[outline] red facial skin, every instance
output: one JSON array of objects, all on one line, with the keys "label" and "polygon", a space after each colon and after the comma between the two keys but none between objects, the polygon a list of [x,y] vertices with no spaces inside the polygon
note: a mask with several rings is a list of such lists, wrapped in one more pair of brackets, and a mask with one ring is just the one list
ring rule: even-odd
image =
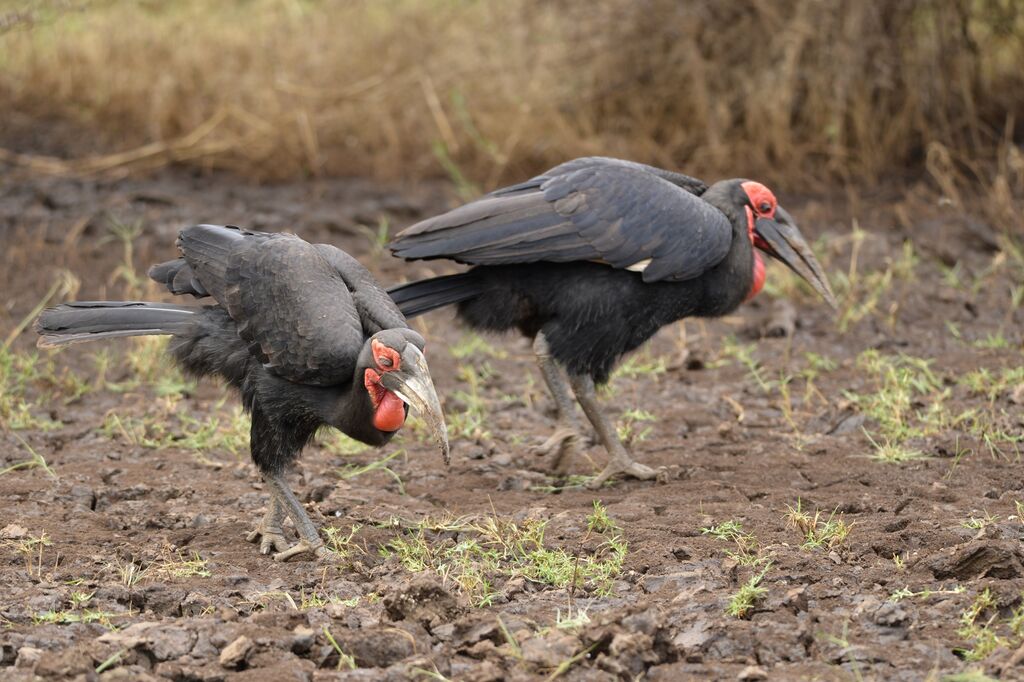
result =
[{"label": "red facial skin", "polygon": [[[748,181],[741,184],[750,199],[753,209],[749,206],[745,207],[748,220],[748,231],[752,244],[760,250],[769,250],[769,245],[754,232],[756,217],[774,218],[777,205],[777,201],[773,193],[766,187],[760,183],[753,181]],[[766,271],[764,262],[759,252],[755,250],[753,268],[753,283],[745,301],[749,301],[759,293],[764,285],[766,277]]]},{"label": "red facial skin", "polygon": [[[381,431],[390,432],[397,431],[403,426],[406,416],[404,402],[396,395],[380,384],[380,374],[400,369],[401,358],[398,352],[373,339],[371,343],[371,348],[377,369],[367,368],[364,373],[364,385],[375,409],[373,421],[374,427]],[[391,366],[386,366],[389,361]]]}]

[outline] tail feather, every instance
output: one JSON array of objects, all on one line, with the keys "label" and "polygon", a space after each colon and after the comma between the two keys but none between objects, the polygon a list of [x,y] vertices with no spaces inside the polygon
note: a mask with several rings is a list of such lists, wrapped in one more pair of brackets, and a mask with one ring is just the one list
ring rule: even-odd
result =
[{"label": "tail feather", "polygon": [[406,318],[411,318],[438,308],[472,299],[480,294],[479,279],[472,271],[454,275],[444,276],[407,283],[388,290],[389,294]]},{"label": "tail feather", "polygon": [[170,304],[128,301],[83,301],[63,304],[44,310],[35,323],[35,330],[40,336],[36,344],[42,347],[50,347],[114,337],[171,334],[179,333],[187,329],[198,309]]}]

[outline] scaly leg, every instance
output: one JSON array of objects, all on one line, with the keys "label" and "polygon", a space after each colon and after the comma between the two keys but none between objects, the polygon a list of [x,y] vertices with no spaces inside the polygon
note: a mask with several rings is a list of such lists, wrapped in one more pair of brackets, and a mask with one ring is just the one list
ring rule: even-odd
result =
[{"label": "scaly leg", "polygon": [[265,474],[264,478],[272,495],[278,502],[291,519],[299,535],[299,541],[292,547],[274,555],[274,561],[286,561],[295,556],[307,553],[313,554],[316,558],[327,558],[329,554],[320,537],[317,529],[287,483],[283,474],[279,472],[274,474]]},{"label": "scaly leg", "polygon": [[610,477],[621,474],[644,480],[655,479],[661,472],[634,461],[620,441],[613,425],[601,409],[597,399],[593,378],[587,376],[583,377],[570,375],[569,379],[578,402],[600,438],[610,457],[609,462],[605,468],[588,486],[595,488],[599,487]]},{"label": "scaly leg", "polygon": [[260,542],[260,553],[266,555],[274,551],[280,552],[288,549],[289,544],[283,532],[282,523],[285,516],[284,508],[278,497],[272,491],[268,504],[267,511],[258,526],[246,536],[248,542]]},{"label": "scaly leg", "polygon": [[550,456],[551,460],[548,465],[553,472],[564,473],[567,465],[578,452],[580,440],[579,423],[568,385],[562,371],[551,356],[549,345],[544,335],[542,331],[535,336],[533,347],[542,376],[555,402],[557,426],[553,434],[542,444],[531,449],[532,453],[539,456]]}]

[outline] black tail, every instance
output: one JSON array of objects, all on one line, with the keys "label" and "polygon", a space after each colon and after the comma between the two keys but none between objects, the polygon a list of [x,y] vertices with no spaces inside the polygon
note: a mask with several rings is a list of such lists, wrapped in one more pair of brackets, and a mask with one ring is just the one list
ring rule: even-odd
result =
[{"label": "black tail", "polygon": [[201,309],[162,303],[103,301],[83,301],[63,304],[44,310],[35,323],[35,330],[40,336],[37,345],[48,347],[113,337],[172,334],[185,331],[191,322],[194,314]]},{"label": "black tail", "polygon": [[480,293],[479,280],[472,271],[453,275],[444,276],[412,282],[389,289],[388,293],[406,318],[411,318],[444,306],[472,299]]}]

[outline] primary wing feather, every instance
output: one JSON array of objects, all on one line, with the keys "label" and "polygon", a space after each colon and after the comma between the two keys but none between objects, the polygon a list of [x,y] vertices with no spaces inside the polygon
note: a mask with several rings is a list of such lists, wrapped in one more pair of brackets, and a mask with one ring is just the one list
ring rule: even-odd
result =
[{"label": "primary wing feather", "polygon": [[601,158],[590,158],[573,160],[529,181],[493,192],[479,200],[417,224],[400,233],[390,247],[397,256],[409,259],[449,258],[466,264],[481,265],[539,262],[599,261],[621,269],[641,269],[645,281],[684,280],[698,276],[724,258],[731,244],[732,229],[725,215],[695,195],[707,188],[701,181],[635,163]]}]

